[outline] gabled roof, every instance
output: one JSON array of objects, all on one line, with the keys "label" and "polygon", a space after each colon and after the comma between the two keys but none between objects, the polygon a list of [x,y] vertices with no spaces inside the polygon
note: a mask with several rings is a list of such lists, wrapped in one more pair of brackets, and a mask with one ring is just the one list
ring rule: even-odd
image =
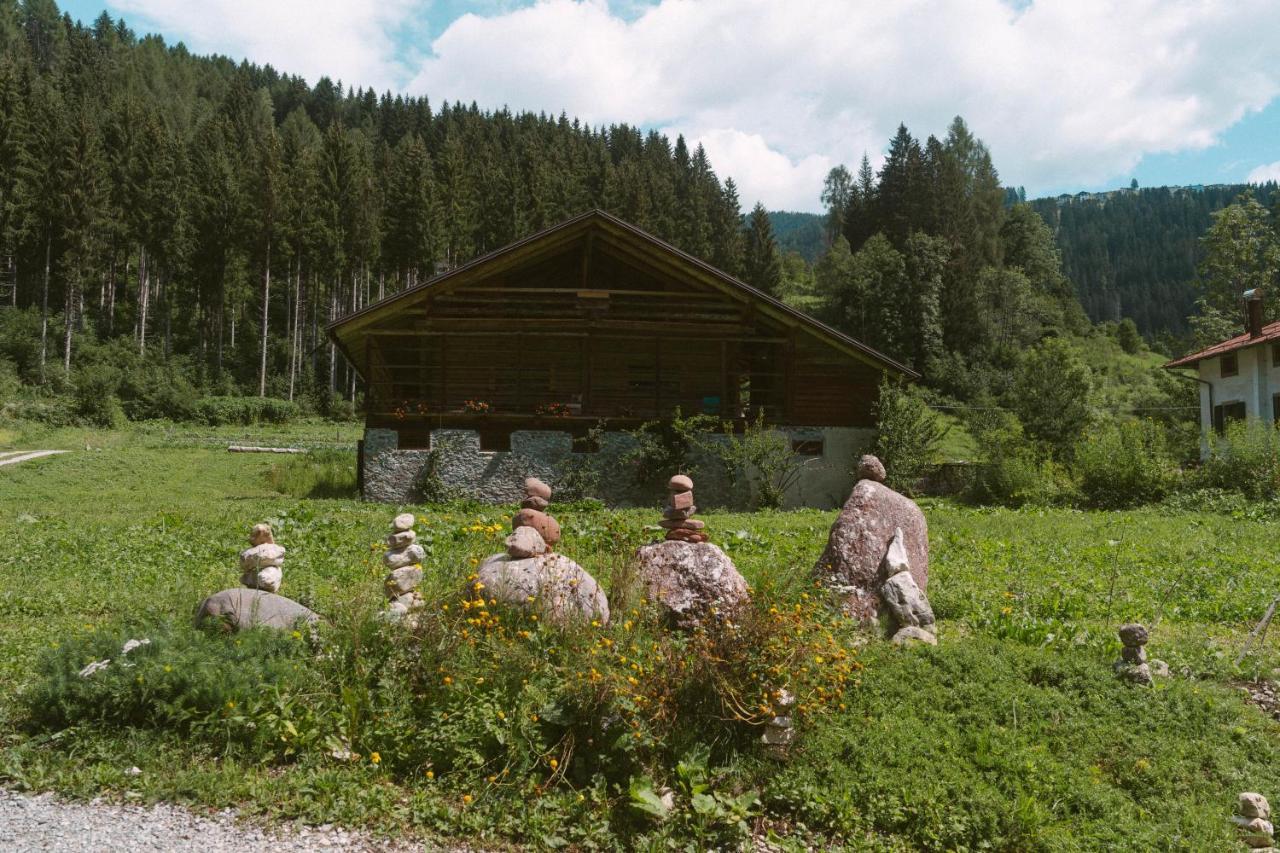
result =
[{"label": "gabled roof", "polygon": [[1198,351],[1166,363],[1163,367],[1167,369],[1194,366],[1200,361],[1249,347],[1256,344],[1280,340],[1280,320],[1263,326],[1260,335],[1252,336],[1246,332]]},{"label": "gabled roof", "polygon": [[920,377],[916,371],[843,333],[785,304],[721,270],[602,210],[593,209],[482,256],[331,322],[326,327],[326,332],[362,376],[366,375],[362,357],[363,347],[354,345],[363,337],[361,333],[383,319],[391,316],[404,304],[433,291],[453,288],[519,265],[521,260],[539,255],[546,249],[569,244],[592,231],[601,231],[639,251],[662,256],[664,261],[693,279],[718,289],[743,302],[752,302],[763,312],[806,331],[828,344],[880,369],[900,374],[913,380]]}]

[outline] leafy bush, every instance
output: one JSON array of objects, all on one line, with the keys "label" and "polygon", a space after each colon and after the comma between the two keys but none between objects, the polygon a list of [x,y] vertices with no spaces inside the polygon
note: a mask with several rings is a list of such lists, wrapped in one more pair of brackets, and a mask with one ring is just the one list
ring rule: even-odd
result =
[{"label": "leafy bush", "polygon": [[1064,500],[1064,477],[1060,469],[1024,436],[1020,422],[1013,414],[997,410],[983,412],[971,419],[970,429],[978,445],[983,461],[975,467],[965,494],[969,501],[982,504],[995,504],[1015,507],[1026,505],[1051,505]]},{"label": "leafy bush", "polygon": [[287,424],[299,417],[299,408],[294,402],[273,398],[223,396],[219,397],[204,397],[194,404],[194,419],[211,426],[232,425]]},{"label": "leafy bush", "polygon": [[684,417],[677,406],[670,419],[645,422],[629,433],[635,440],[636,446],[623,456],[623,464],[631,469],[633,479],[638,486],[656,496],[664,493],[666,481],[674,474],[683,473],[694,476],[698,470],[694,460],[696,452],[705,445],[708,434],[717,431],[721,425],[715,417],[700,414]]},{"label": "leafy bush", "polygon": [[886,468],[886,483],[896,490],[910,494],[931,465],[937,461],[938,450],[949,429],[928,406],[920,389],[886,380],[881,383],[874,411],[877,427],[874,451]]},{"label": "leafy bush", "polygon": [[1119,423],[1108,423],[1091,431],[1078,442],[1074,451],[1074,464],[1084,502],[1093,507],[1113,509],[1161,500],[1174,482],[1176,471],[1167,449],[1165,431],[1151,420],[1130,420]]},{"label": "leafy bush", "polygon": [[1253,499],[1272,498],[1280,494],[1280,431],[1273,425],[1255,418],[1229,423],[1223,436],[1210,435],[1209,454],[1205,460],[1198,479],[1200,486],[1238,491]]},{"label": "leafy bush", "polygon": [[1090,400],[1093,390],[1092,372],[1068,342],[1053,337],[1024,355],[1018,367],[1014,383],[1007,396],[1009,408],[1017,414],[1028,436],[1045,443],[1057,454],[1068,449],[1087,424],[1091,415]]},{"label": "leafy bush", "polygon": [[146,628],[101,630],[60,640],[38,663],[38,680],[21,696],[32,726],[51,731],[88,723],[120,727],[164,728],[209,741],[221,748],[235,742],[273,755],[281,752],[281,737],[289,738],[288,727],[280,725],[278,698],[306,690],[307,669],[297,664],[307,644],[301,633],[245,632],[230,638],[187,627],[155,625]]},{"label": "leafy bush", "polygon": [[165,419],[179,422],[192,420],[195,416],[196,403],[199,393],[182,368],[174,362],[164,364],[146,364],[126,372],[121,383],[120,394],[124,411],[131,421]]},{"label": "leafy bush", "polygon": [[781,507],[787,491],[798,480],[806,459],[793,450],[790,438],[765,423],[764,415],[761,411],[754,422],[748,422],[739,434],[730,421],[722,424],[723,434],[715,440],[700,439],[698,445],[722,464],[728,476],[730,490],[746,492],[752,496],[752,508],[776,509]]},{"label": "leafy bush", "polygon": [[124,420],[124,414],[116,394],[120,381],[119,371],[105,365],[94,364],[81,368],[75,376],[73,389],[76,415],[92,425],[107,428],[119,426]]}]

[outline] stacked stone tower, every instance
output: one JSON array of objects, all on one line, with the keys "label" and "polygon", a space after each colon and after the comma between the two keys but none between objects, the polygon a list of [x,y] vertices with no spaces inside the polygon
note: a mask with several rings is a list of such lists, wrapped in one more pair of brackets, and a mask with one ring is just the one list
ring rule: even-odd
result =
[{"label": "stacked stone tower", "polygon": [[282,582],[282,566],[286,549],[275,543],[272,529],[269,524],[259,523],[252,528],[249,538],[251,547],[241,552],[239,556],[242,586],[252,589],[257,589],[272,593],[278,592]]},{"label": "stacked stone tower", "polygon": [[695,544],[708,542],[704,521],[692,518],[697,509],[694,503],[693,482],[687,475],[677,474],[668,481],[669,499],[663,513],[663,520],[658,523],[667,531],[665,539],[675,541],[683,541]]},{"label": "stacked stone tower", "polygon": [[388,614],[391,619],[398,620],[421,608],[424,603],[417,589],[423,578],[421,563],[425,556],[423,547],[416,543],[415,518],[411,513],[404,513],[395,517],[390,535],[386,538],[388,549],[383,558],[384,565],[390,570],[384,581],[384,589],[389,602]]}]

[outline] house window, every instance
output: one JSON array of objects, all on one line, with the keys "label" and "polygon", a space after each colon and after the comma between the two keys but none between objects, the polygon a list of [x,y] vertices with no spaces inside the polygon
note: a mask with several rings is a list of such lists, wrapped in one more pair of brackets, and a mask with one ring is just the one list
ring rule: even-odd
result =
[{"label": "house window", "polygon": [[1273,367],[1280,367],[1280,343],[1273,343],[1271,346],[1271,362]]},{"label": "house window", "polygon": [[1223,434],[1228,423],[1239,420],[1244,420],[1246,416],[1246,410],[1244,401],[1238,401],[1216,405],[1213,410],[1213,428],[1219,434]]},{"label": "house window", "polygon": [[1238,353],[1232,353],[1224,354],[1220,359],[1220,377],[1230,377],[1238,375]]}]

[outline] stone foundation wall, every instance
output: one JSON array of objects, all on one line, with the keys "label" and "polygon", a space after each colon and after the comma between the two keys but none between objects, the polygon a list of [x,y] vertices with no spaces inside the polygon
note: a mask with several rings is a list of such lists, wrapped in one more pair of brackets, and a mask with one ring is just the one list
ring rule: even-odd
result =
[{"label": "stone foundation wall", "polygon": [[[598,484],[589,495],[615,507],[654,505],[659,498],[638,488],[623,459],[636,443],[628,433],[605,432],[595,453],[574,452],[572,437],[564,431],[513,431],[510,451],[482,451],[477,431],[442,428],[431,432],[430,449],[399,450],[396,430],[365,429],[362,493],[368,501],[403,504],[422,502],[425,492],[437,492],[436,497],[468,498],[491,503],[516,503],[524,497],[523,480],[531,475],[545,481],[565,500],[572,498],[574,472],[592,470]],[[845,428],[778,427],[791,441],[822,442],[821,456],[807,456],[800,475],[786,494],[785,507],[840,507],[854,484],[853,468],[858,456],[868,448],[874,435],[872,430]],[[747,506],[750,495],[730,493],[724,475],[705,463],[698,472],[698,494],[709,505]]]}]

